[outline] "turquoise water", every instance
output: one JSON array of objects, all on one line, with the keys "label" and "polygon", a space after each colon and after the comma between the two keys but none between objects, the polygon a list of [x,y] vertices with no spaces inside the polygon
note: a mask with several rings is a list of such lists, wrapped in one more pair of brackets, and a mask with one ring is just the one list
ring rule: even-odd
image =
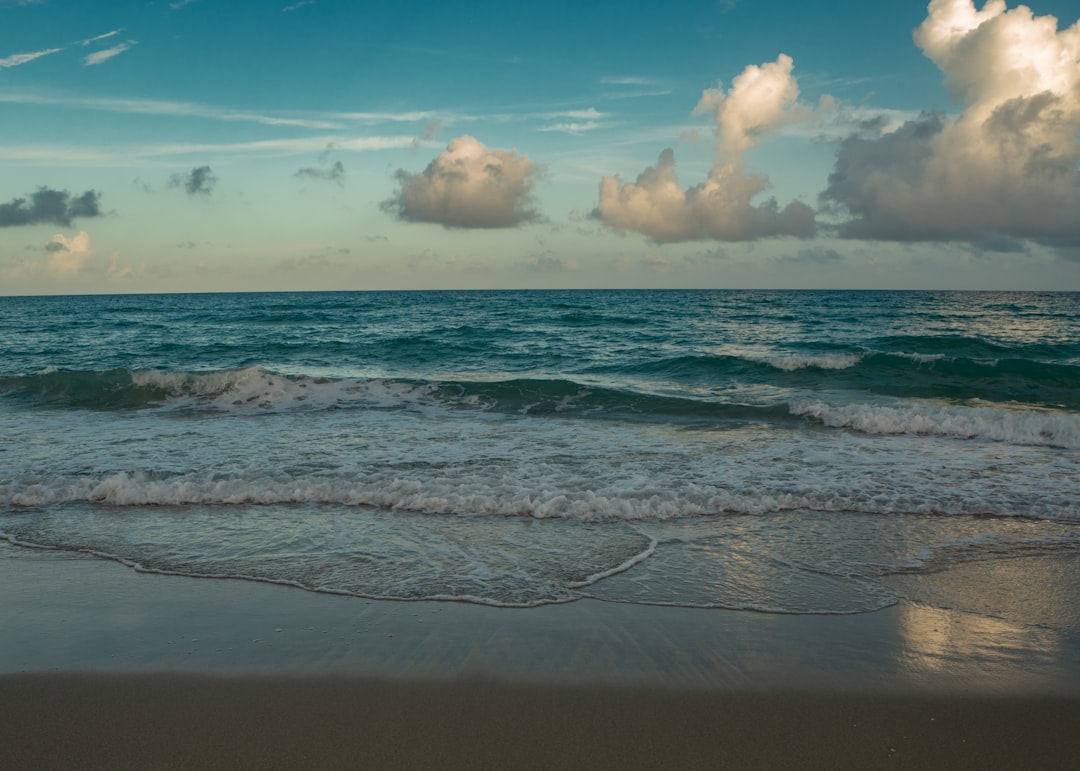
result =
[{"label": "turquoise water", "polygon": [[0,532],[12,543],[87,551],[149,571],[264,580],[368,597],[453,599],[519,607],[595,596],[606,600],[801,613],[862,613],[897,601],[890,577],[942,570],[968,562],[1080,552],[1080,295],[1021,293],[674,291],[316,293],[0,298]]}]

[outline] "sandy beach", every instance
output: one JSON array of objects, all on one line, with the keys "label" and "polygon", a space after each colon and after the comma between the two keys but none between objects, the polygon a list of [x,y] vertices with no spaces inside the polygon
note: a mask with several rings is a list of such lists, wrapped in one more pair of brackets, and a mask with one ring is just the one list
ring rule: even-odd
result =
[{"label": "sandy beach", "polygon": [[[1033,624],[908,602],[875,613],[847,616],[791,616],[583,601],[516,611],[458,603],[403,603],[324,595],[276,585],[143,574],[87,555],[23,549],[0,545],[0,672],[0,736],[11,768],[233,768],[238,767],[509,768],[1066,768],[1080,749],[1079,645],[1066,608],[1031,609],[1065,625]],[[1046,565],[1048,579],[1062,565]]]}]

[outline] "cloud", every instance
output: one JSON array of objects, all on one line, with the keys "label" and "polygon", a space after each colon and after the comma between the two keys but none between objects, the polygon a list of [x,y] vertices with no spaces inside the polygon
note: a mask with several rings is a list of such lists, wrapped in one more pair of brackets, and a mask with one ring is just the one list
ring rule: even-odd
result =
[{"label": "cloud", "polygon": [[753,206],[750,201],[769,187],[767,176],[745,172],[742,156],[767,135],[790,122],[804,118],[808,111],[798,103],[798,87],[792,75],[793,60],[781,54],[776,62],[749,66],[734,80],[730,90],[709,89],[704,92],[694,112],[710,114],[716,125],[717,157],[705,183],[684,190],[676,179],[674,151],[668,147],[660,154],[657,164],[641,173],[633,184],[606,175],[601,181],[599,204],[593,215],[614,229],[636,231],[657,242],[705,240],[741,241],[773,236],[811,236],[815,230],[814,210],[804,204],[795,201],[781,209],[774,198]]},{"label": "cloud", "polygon": [[90,54],[84,58],[84,66],[93,66],[98,65],[128,50],[133,46],[137,44],[137,41],[130,40],[107,49]]},{"label": "cloud", "polygon": [[69,238],[61,234],[54,235],[47,244],[45,248],[47,254],[44,270],[50,275],[60,278],[70,277],[80,273],[88,261],[94,257],[95,253],[91,248],[89,236],[85,231],[80,231],[77,235]]},{"label": "cloud", "polygon": [[202,195],[209,196],[218,181],[217,177],[213,176],[210,165],[195,168],[184,174],[175,174],[171,176],[168,184],[169,188],[178,188],[182,187],[189,196]]},{"label": "cloud", "polygon": [[113,37],[124,31],[122,27],[109,32],[93,37],[78,41],[78,45],[85,47],[95,42],[96,42]]},{"label": "cloud", "polygon": [[8,203],[0,204],[0,227],[7,227],[51,223],[70,228],[75,218],[88,218],[102,216],[99,206],[100,194],[93,190],[86,191],[81,195],[73,197],[67,190],[55,190],[43,186],[26,198],[17,198]]},{"label": "cloud", "polygon": [[525,270],[536,273],[552,273],[571,272],[579,270],[578,262],[554,256],[549,250],[542,253],[528,256],[524,262]]},{"label": "cloud", "polygon": [[442,224],[446,227],[477,228],[505,228],[540,219],[532,194],[534,184],[543,174],[543,169],[515,151],[489,148],[471,136],[465,135],[451,141],[446,150],[434,159],[422,173],[415,174],[399,169],[395,176],[401,188],[394,198],[383,202],[382,208],[404,220]]},{"label": "cloud", "polygon": [[838,227],[839,236],[902,241],[965,241],[971,243],[1008,243],[1008,239],[1028,239],[1051,244],[1080,240],[1080,54],[1080,22],[1059,33],[1054,16],[1035,17],[1025,5],[1008,11],[1003,0],[990,0],[978,11],[970,0],[932,0],[927,17],[914,34],[915,42],[943,73],[945,85],[960,107],[958,116],[927,113],[880,137],[849,137],[840,146],[834,170],[821,197],[821,204],[845,219]]},{"label": "cloud", "polygon": [[304,7],[316,4],[316,0],[300,0],[300,2],[287,6],[282,9],[282,12],[292,12]]},{"label": "cloud", "polygon": [[295,172],[293,176],[299,178],[304,178],[321,179],[336,182],[340,185],[345,175],[345,169],[343,164],[340,160],[333,163],[333,165],[326,169],[312,167],[302,168]]},{"label": "cloud", "polygon": [[200,0],[175,0],[169,3],[169,7],[173,10],[177,10],[182,8],[188,5],[200,2]]},{"label": "cloud", "polygon": [[[264,125],[279,126],[292,126],[317,129],[341,129],[341,123],[327,120],[292,117],[285,115],[265,115],[194,103],[154,100],[94,98],[47,94],[0,93],[0,103],[52,105],[130,114],[163,115],[178,117],[204,118],[232,122],[252,122]],[[63,49],[52,49],[49,53]]]},{"label": "cloud", "polygon": [[34,60],[64,50],[61,48],[52,48],[34,52],[14,54],[0,60],[0,68],[8,68],[20,66]]},{"label": "cloud", "polygon": [[823,247],[825,246],[816,246],[811,248],[806,248],[799,250],[797,254],[779,257],[778,261],[783,263],[802,264],[811,263],[821,265],[829,265],[838,263],[844,261],[845,257],[834,249]]},{"label": "cloud", "polygon": [[424,142],[432,141],[442,127],[441,121],[430,121],[425,125],[423,134],[419,137],[415,138],[412,143],[412,148],[415,152]]},{"label": "cloud", "polygon": [[658,85],[662,82],[655,78],[639,76],[604,76],[599,79],[600,84],[613,85],[644,86]]}]

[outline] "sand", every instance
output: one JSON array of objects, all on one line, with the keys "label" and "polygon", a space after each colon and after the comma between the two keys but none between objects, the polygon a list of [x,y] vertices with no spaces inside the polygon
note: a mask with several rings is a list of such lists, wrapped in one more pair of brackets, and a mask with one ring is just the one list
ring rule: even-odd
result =
[{"label": "sand", "polygon": [[0,728],[7,768],[192,768],[639,769],[643,768],[824,769],[921,768],[978,769],[1071,768],[1080,749],[1079,702],[1049,699],[870,696],[775,691],[743,694],[471,682],[427,682],[308,678],[218,678],[194,675],[68,675],[12,675],[0,679]]},{"label": "sand", "polygon": [[[858,616],[816,617],[626,605],[589,601],[519,611],[453,603],[383,602],[318,594],[268,584],[149,575],[84,555],[28,550],[0,544],[0,737],[4,768],[1026,768],[1072,768],[1080,748],[1080,644],[1066,596],[1060,608],[1032,608],[1030,602],[998,616],[913,602]],[[1007,569],[1026,575],[1062,575],[1060,565],[1014,563]],[[948,595],[962,598],[959,583]],[[923,588],[941,594],[949,586]]]}]

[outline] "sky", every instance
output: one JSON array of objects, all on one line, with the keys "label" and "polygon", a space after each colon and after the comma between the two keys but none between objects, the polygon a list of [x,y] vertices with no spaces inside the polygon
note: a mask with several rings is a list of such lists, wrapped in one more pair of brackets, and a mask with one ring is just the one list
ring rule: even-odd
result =
[{"label": "sky", "polygon": [[974,3],[967,0],[839,0],[825,5],[785,0],[544,2],[371,3],[348,0],[0,0],[0,295],[151,292],[498,288],[657,288],[1080,289],[1080,12],[1074,0]]}]

